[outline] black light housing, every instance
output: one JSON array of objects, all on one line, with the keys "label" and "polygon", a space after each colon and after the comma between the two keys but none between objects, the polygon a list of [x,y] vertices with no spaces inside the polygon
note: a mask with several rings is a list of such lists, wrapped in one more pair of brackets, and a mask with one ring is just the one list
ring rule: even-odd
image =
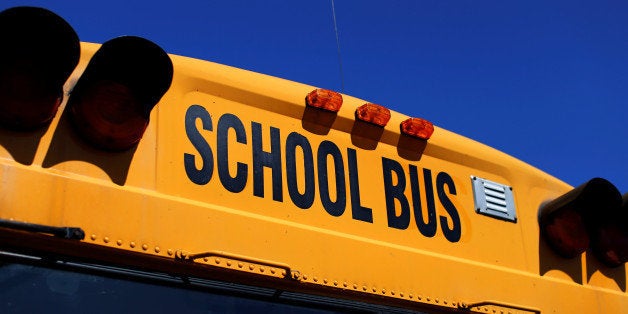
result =
[{"label": "black light housing", "polygon": [[622,196],[613,184],[603,178],[594,178],[550,202],[544,205],[539,212],[539,224],[542,236],[556,253],[566,258],[573,258],[581,254],[592,246],[593,251],[602,262],[609,266],[617,266],[625,262],[614,262],[621,259],[605,258],[604,256],[616,254],[624,249],[623,245],[616,244],[615,240],[618,239],[618,234],[626,234],[627,229],[625,224],[618,223],[625,220],[625,213],[621,211]]},{"label": "black light housing", "polygon": [[80,52],[80,44],[77,34],[65,20],[49,10],[33,7],[16,7],[0,12],[0,42],[2,46],[0,50],[0,124],[5,128],[18,131],[31,130],[41,127],[49,123],[55,115],[63,97],[63,85],[78,63]]},{"label": "black light housing", "polygon": [[616,210],[614,214],[600,221],[593,231],[593,251],[597,258],[605,264],[612,267],[621,266],[628,261],[628,193],[623,195],[622,206]]}]

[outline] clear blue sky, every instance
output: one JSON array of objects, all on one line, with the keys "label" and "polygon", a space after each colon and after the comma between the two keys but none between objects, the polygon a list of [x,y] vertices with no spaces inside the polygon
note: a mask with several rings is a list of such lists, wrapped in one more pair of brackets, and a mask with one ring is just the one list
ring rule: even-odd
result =
[{"label": "clear blue sky", "polygon": [[347,93],[409,115],[423,117],[442,127],[487,144],[523,160],[573,185],[597,176],[609,179],[625,194],[628,190],[628,0],[606,1],[472,1],[416,0],[394,1],[335,1],[344,77],[344,91],[339,73],[339,65],[330,0],[298,1],[213,1],[209,0],[139,1],[126,0],[90,1],[26,1],[2,0],[0,9],[21,5],[46,6],[72,23],[82,41],[101,42],[120,35],[139,35],[155,41],[168,52],[217,62]]}]

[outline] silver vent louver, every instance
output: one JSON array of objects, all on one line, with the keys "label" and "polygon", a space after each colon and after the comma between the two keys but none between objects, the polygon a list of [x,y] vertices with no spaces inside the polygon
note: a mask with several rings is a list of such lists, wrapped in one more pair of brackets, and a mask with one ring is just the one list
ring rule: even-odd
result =
[{"label": "silver vent louver", "polygon": [[516,213],[512,188],[509,186],[484,179],[475,176],[471,176],[474,198],[476,212],[489,216],[509,221],[516,222]]}]

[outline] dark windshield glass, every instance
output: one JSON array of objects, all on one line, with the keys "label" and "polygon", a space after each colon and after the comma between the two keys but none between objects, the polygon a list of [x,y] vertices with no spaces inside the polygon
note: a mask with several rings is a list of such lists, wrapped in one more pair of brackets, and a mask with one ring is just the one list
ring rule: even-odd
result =
[{"label": "dark windshield glass", "polygon": [[97,265],[62,262],[47,262],[40,259],[0,256],[0,313],[129,313],[133,312],[152,313],[324,313],[347,312],[359,313],[408,312],[404,310],[357,302],[285,292],[275,290],[199,279],[183,279],[163,274],[157,274]]}]

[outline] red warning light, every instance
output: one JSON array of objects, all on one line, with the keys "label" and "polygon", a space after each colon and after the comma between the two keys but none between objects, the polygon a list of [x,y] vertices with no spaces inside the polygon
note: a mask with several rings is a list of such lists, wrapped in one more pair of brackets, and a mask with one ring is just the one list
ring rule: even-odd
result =
[{"label": "red warning light", "polygon": [[573,258],[585,252],[589,246],[590,240],[581,214],[573,210],[563,210],[556,212],[545,220],[542,225],[542,230],[551,247],[560,255],[566,258]]},{"label": "red warning light", "polygon": [[81,96],[79,101],[75,102],[70,108],[74,123],[81,135],[102,148],[117,151],[127,149],[139,142],[148,124],[149,120],[145,113],[144,108],[132,94],[128,87],[119,83],[111,81],[101,81],[88,87]]},{"label": "red warning light", "polygon": [[42,77],[30,66],[17,66],[10,69],[5,69],[0,75],[0,123],[6,127],[15,130],[31,130],[46,124],[54,117],[62,100],[63,93],[60,85],[54,88],[48,85],[48,80]]},{"label": "red warning light", "polygon": [[315,89],[307,95],[306,100],[306,104],[309,106],[333,112],[338,112],[342,105],[343,99],[341,94],[330,90],[322,89]]},{"label": "red warning light", "polygon": [[421,139],[428,140],[434,132],[434,128],[432,123],[424,119],[418,118],[409,118],[401,123],[401,132],[409,136],[416,137]]},{"label": "red warning light", "polygon": [[111,151],[121,151],[130,149],[140,141],[149,122],[150,112],[169,88],[173,73],[172,63],[168,55],[157,45],[141,37],[125,36],[113,39],[104,43],[92,58],[69,98],[67,109],[78,134],[95,147]]},{"label": "red warning light", "polygon": [[387,124],[391,117],[390,110],[382,106],[375,104],[367,103],[357,108],[356,113],[357,118],[362,121],[374,124],[383,127]]}]

